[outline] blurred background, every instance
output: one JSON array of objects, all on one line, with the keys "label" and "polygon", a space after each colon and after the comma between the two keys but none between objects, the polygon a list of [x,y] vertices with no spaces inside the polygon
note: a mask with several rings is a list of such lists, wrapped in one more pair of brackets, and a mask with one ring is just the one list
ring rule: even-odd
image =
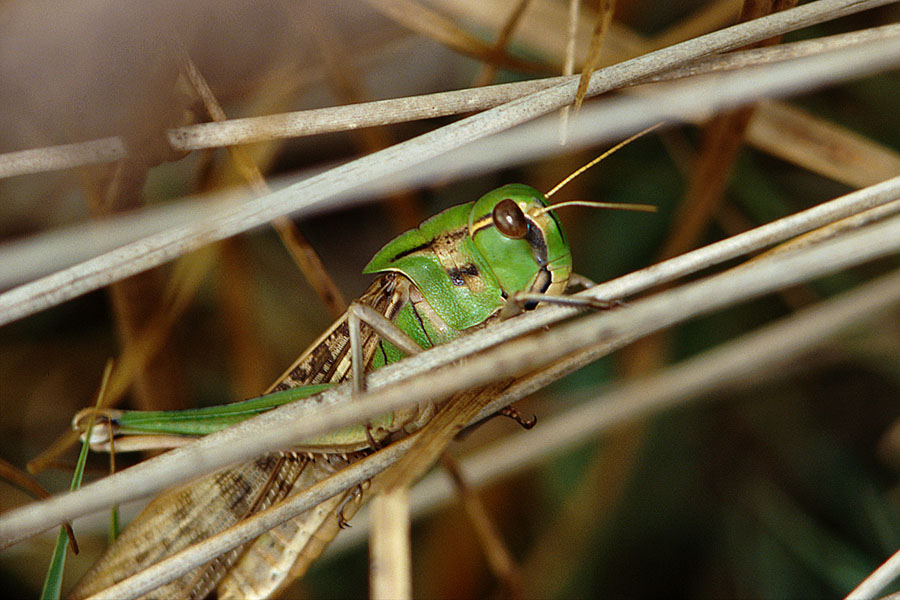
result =
[{"label": "blurred background", "polygon": [[[897,480],[900,463],[900,311],[896,311],[798,359],[753,385],[598,436],[597,440],[478,490],[516,562],[526,597],[831,597],[844,595],[900,546],[900,509]],[[0,2],[0,153],[119,136],[129,151],[130,161],[0,179],[0,243],[86,221],[245,183],[225,148],[177,154],[166,144],[166,129],[211,120],[182,69],[183,55],[189,57],[230,119],[470,87],[560,73],[566,42],[567,2],[531,0],[502,53],[493,46],[519,3],[508,0],[428,0],[413,5],[433,12],[418,14],[402,3],[384,1],[196,0],[192,3],[30,0]],[[335,318],[296,266],[275,230],[265,229],[228,240],[172,263],[0,328],[0,457],[21,468],[68,429],[72,415],[93,403],[105,362],[128,348],[158,348],[122,389],[124,406],[165,408],[209,405],[261,393]],[[896,71],[642,138],[574,181],[556,198],[651,203],[660,209],[653,215],[574,209],[561,213],[578,273],[600,282],[900,174]],[[357,297],[371,281],[360,270],[383,244],[425,218],[505,183],[523,182],[545,191],[606,147],[571,153],[561,146],[552,158],[475,177],[458,178],[294,224],[316,251],[345,299]],[[897,268],[896,256],[686,323],[581,370],[519,404],[521,412],[544,417],[591,398],[614,379],[649,373]],[[498,597],[510,592],[491,573],[459,505],[413,523],[414,593],[418,598]],[[737,22],[743,3],[717,0],[670,3],[618,0],[599,64],[609,64]],[[449,123],[445,118],[248,145],[246,151],[267,179],[335,165]],[[285,598],[342,598],[368,594],[365,545],[324,558]],[[50,532],[0,552],[0,586],[8,597],[34,597],[40,588],[56,536]],[[787,35],[786,42],[898,22],[899,9],[888,6]],[[106,544],[101,518],[75,528],[84,551],[70,560],[66,590]],[[510,420],[492,420],[451,449],[456,454],[516,430]],[[52,493],[68,488],[74,449],[38,478]],[[596,3],[584,2],[575,64],[584,58],[596,18]],[[0,482],[0,511],[31,500],[15,487]],[[832,168],[791,157],[785,145],[828,156]],[[108,458],[94,456],[91,477],[106,472]],[[788,112],[792,127],[762,127]],[[827,130],[827,148],[813,134]],[[139,459],[122,455],[118,468]]]}]

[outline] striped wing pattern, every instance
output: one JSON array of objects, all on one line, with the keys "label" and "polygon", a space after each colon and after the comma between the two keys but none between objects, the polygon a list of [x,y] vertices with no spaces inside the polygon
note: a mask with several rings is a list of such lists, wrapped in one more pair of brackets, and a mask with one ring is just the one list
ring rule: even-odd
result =
[{"label": "striped wing pattern", "polygon": [[[211,474],[160,495],[142,511],[70,593],[70,598],[77,599],[92,595],[205,538],[215,534],[268,507],[295,491],[304,489],[334,473],[335,469],[364,456],[364,452],[335,455],[311,455],[305,452],[280,452],[266,455],[255,460]],[[317,557],[338,531],[337,513],[347,495],[339,495],[240,547],[147,594],[145,598],[204,598],[215,589],[220,598],[241,598],[268,597],[301,575],[310,562]],[[340,382],[350,374],[349,337],[346,316],[339,320],[303,354],[270,391],[317,383]],[[410,283],[402,274],[386,273],[378,278],[357,301],[373,307],[390,319],[408,302]],[[378,348],[380,338],[368,327],[362,326],[363,354],[368,365]],[[356,510],[357,502],[349,502],[342,512],[348,517]]]},{"label": "striped wing pattern", "polygon": [[[218,587],[218,598],[223,599],[268,598],[276,595],[296,579],[304,574],[309,565],[314,561],[337,534],[339,530],[338,512],[349,519],[361,503],[361,498],[346,503],[347,495],[354,495],[354,490],[329,499],[297,517],[267,532],[252,542],[234,566],[225,574]],[[297,489],[305,489],[334,472],[335,467],[322,464],[323,457],[319,457],[315,462],[310,462],[296,485]],[[346,465],[365,454],[357,453],[340,459]]]},{"label": "striped wing pattern", "polygon": [[[294,454],[276,455],[272,454],[205,477],[165,493],[149,504],[135,521],[136,526],[126,528],[110,549],[86,575],[71,593],[71,598],[83,598],[106,588],[121,579],[189,546],[197,540],[216,534],[256,511],[261,510],[284,497],[292,488],[294,482],[307,464],[306,457]],[[178,590],[192,588],[202,593],[184,595],[183,597],[203,598],[209,590],[215,573],[225,570],[237,559],[239,549],[221,556],[204,566],[152,592],[147,598],[176,598]],[[134,549],[129,552],[119,552],[114,549]]]}]

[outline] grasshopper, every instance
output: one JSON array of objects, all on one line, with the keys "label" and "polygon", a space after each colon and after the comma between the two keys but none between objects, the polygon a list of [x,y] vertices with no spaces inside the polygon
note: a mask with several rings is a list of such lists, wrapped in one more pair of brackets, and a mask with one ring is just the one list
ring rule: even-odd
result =
[{"label": "grasshopper", "polygon": [[[476,201],[452,207],[393,240],[375,255],[363,271],[378,277],[346,313],[315,341],[261,398],[228,405],[224,413],[203,409],[176,414],[113,411],[102,436],[130,433],[204,434],[279,403],[314,393],[350,378],[361,391],[366,373],[402,359],[405,355],[451,341],[500,318],[511,303],[530,310],[540,301],[563,294],[573,277],[571,252],[559,221],[541,192],[524,184],[509,184],[489,192]],[[293,491],[304,489],[370,452],[373,448],[420,429],[434,415],[436,407],[431,404],[398,411],[297,444],[291,449],[215,473],[161,495],[149,504],[75,587],[70,597],[85,598],[208,536],[213,535],[284,498]],[[332,498],[250,542],[149,593],[152,598],[203,598],[214,592],[220,598],[271,597],[303,573],[360,505],[359,489]],[[632,205],[611,205],[618,208],[636,208]]]}]

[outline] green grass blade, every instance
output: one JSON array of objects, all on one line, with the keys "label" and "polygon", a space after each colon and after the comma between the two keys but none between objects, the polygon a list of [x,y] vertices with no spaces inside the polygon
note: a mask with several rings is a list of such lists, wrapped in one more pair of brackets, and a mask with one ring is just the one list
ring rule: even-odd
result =
[{"label": "green grass blade", "polygon": [[[64,571],[68,538],[65,527],[61,525],[57,541],[41,594],[41,600],[56,600],[60,598],[61,587]],[[95,419],[91,416],[82,444],[70,487],[71,492],[77,490],[81,484],[89,450],[89,442]],[[98,407],[104,394],[112,368],[111,360],[106,366],[98,395],[97,403]]]},{"label": "green grass blade", "polygon": [[118,505],[114,505],[111,509],[110,518],[110,523],[108,539],[109,544],[112,544],[118,536],[121,530],[119,507]]},{"label": "green grass blade", "polygon": [[[60,527],[56,545],[51,560],[45,580],[41,595],[41,600],[59,600],[65,564],[68,538],[64,527]],[[90,437],[90,432],[93,425],[93,420],[91,420],[78,459],[70,488],[74,491],[80,487],[87,458],[89,447],[88,441]]]},{"label": "green grass blade", "polygon": [[43,600],[57,600],[60,596],[63,575],[66,555],[66,548],[68,540],[64,527],[60,527],[56,544],[47,573],[40,598]]}]

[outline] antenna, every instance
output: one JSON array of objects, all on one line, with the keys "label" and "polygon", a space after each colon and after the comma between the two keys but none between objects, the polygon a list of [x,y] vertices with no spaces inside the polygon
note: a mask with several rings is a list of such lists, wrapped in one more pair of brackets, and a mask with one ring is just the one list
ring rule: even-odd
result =
[{"label": "antenna", "polygon": [[535,217],[548,212],[557,210],[558,208],[572,206],[585,206],[589,207],[639,211],[648,212],[656,212],[657,206],[647,204],[625,203],[615,203],[580,200],[574,200],[572,201],[567,201],[547,206],[538,210],[533,213]]},{"label": "antenna", "polygon": [[[659,127],[665,122],[659,122],[633,135],[609,149],[572,173],[545,194],[546,199],[550,197],[573,179],[626,145]],[[567,202],[558,204],[547,208],[557,208],[564,204],[568,205],[572,204]],[[612,207],[622,207],[626,205],[614,205]],[[647,210],[643,208],[638,210]],[[646,206],[644,205],[635,205],[638,206]]]}]

